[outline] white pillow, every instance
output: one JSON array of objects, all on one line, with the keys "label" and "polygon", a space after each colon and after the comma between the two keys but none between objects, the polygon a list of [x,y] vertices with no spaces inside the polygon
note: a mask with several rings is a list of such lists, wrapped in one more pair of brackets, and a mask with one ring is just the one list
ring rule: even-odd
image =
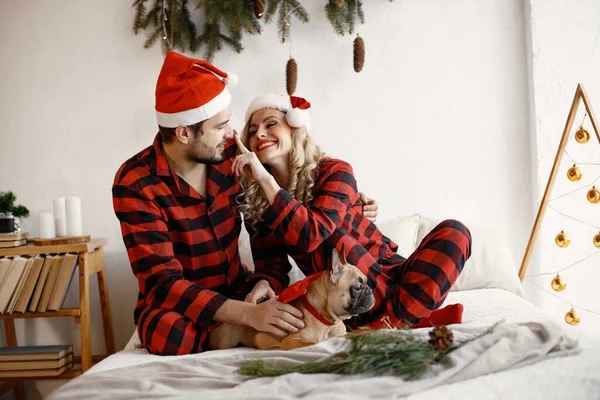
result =
[{"label": "white pillow", "polygon": [[[510,251],[506,234],[502,229],[473,226],[465,222],[471,233],[472,239],[472,247],[471,254],[451,291],[458,291],[485,288],[497,288],[506,290],[524,298],[522,285],[519,279],[516,265]],[[417,247],[427,234],[439,224],[442,220],[424,217],[421,221],[416,243]]]},{"label": "white pillow", "polygon": [[[486,229],[465,223],[471,232],[472,238],[472,253],[451,291],[458,291],[482,288],[497,288],[504,289],[523,297],[523,290],[514,261],[510,252],[505,232],[499,229]],[[378,228],[398,245],[398,253],[407,258],[411,255],[424,238],[441,220],[421,216],[420,213],[408,216],[399,217],[377,223]],[[241,260],[251,271],[255,270],[250,247],[249,236],[243,225],[239,241],[239,249]],[[289,259],[293,267],[289,275],[291,283],[303,278],[304,276],[290,256]]]},{"label": "white pillow", "polygon": [[377,224],[378,227],[383,234],[394,241],[398,246],[397,253],[406,258],[413,252],[417,245],[417,237],[422,217],[420,214],[414,214],[409,216],[398,217],[378,223]]}]

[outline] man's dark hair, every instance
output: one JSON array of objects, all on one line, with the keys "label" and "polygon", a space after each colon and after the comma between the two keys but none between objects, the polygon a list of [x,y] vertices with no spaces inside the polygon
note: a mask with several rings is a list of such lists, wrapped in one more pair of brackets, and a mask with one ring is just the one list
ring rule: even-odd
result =
[{"label": "man's dark hair", "polygon": [[[175,128],[171,128],[163,127],[159,125],[159,133],[164,144],[165,143],[169,143],[173,141],[175,137]],[[202,134],[202,127],[203,121],[192,125],[188,125],[189,128],[191,128],[195,138]]]}]

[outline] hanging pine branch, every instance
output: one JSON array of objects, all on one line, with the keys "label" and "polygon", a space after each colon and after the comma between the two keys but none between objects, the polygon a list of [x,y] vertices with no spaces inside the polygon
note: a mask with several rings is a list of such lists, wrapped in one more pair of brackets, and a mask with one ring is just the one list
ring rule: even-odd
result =
[{"label": "hanging pine branch", "polygon": [[189,44],[189,47],[192,52],[195,52],[197,47],[197,29],[195,23],[191,20],[191,16],[187,4],[188,0],[184,0],[184,5],[178,15],[179,23],[182,29],[182,33],[185,41]]},{"label": "hanging pine branch", "polygon": [[352,34],[356,27],[356,21],[359,20],[363,25],[365,21],[362,2],[358,0],[328,0],[328,4],[325,6],[325,10],[327,17],[336,33],[342,36],[346,34]]},{"label": "hanging pine branch", "polygon": [[229,46],[237,52],[241,52],[242,46],[239,37],[230,37],[222,33],[220,25],[217,23],[207,23],[205,25],[204,31],[197,39],[198,46],[199,45],[205,46],[204,60],[213,61],[215,54],[223,48],[223,43]]},{"label": "hanging pine branch", "polygon": [[[205,57],[208,61],[212,61],[215,54],[223,48],[223,45],[227,45],[235,51],[239,53],[244,49],[241,41],[244,33],[251,34],[261,34],[261,27],[254,13],[254,8],[252,0],[204,0],[198,5],[204,7],[206,22],[203,34],[198,37],[198,44],[206,44]],[[222,27],[227,31],[227,33],[223,32]]]},{"label": "hanging pine branch", "polygon": [[260,24],[254,13],[254,6],[252,0],[205,0],[200,3],[205,10],[206,21],[209,23],[220,23],[232,33],[240,34],[244,33],[253,34],[261,34],[261,28]]},{"label": "hanging pine branch", "polygon": [[184,52],[187,48],[195,52],[196,47],[196,40],[197,32],[196,27],[191,18],[188,7],[188,0],[154,0],[151,10],[147,10],[147,4],[150,0],[135,0],[133,6],[135,9],[133,33],[137,34],[142,30],[150,29],[150,33],[144,44],[145,49],[153,46],[157,40],[161,39],[163,53],[176,48]]},{"label": "hanging pine branch", "polygon": [[135,9],[134,20],[134,24],[133,29],[135,34],[137,35],[140,29],[145,29],[147,25],[146,22],[146,12],[147,12],[145,4],[148,0],[134,0],[133,6]]},{"label": "hanging pine branch", "polygon": [[307,11],[298,0],[269,0],[267,10],[265,14],[265,22],[269,24],[276,13],[278,14],[277,18],[278,34],[282,43],[289,39],[290,32],[291,18],[293,16],[297,18],[301,23],[309,23],[309,16]]},{"label": "hanging pine branch", "polygon": [[[264,17],[266,24],[277,18],[278,35],[282,43],[289,40],[292,17],[303,23],[309,23],[309,15],[299,0],[197,0],[197,6],[190,11],[189,0],[133,0],[134,12],[133,30],[136,35],[143,31],[148,32],[144,47],[149,48],[160,42],[164,53],[172,49],[196,52],[204,45],[205,57],[210,60],[226,45],[238,53],[243,50],[242,39],[245,34],[253,35],[261,33],[260,18]],[[357,20],[364,24],[363,3],[358,0],[328,0],[325,7],[326,15],[338,35],[352,34],[356,29]],[[195,11],[204,9],[205,25],[202,33],[198,35],[198,29],[192,18]]]}]

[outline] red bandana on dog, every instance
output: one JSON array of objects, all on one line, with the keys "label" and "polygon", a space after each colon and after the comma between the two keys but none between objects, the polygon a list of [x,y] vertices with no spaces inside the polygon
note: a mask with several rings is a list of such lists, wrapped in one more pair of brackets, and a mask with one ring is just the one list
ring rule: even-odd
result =
[{"label": "red bandana on dog", "polygon": [[323,271],[309,276],[302,280],[296,282],[282,291],[279,296],[279,300],[283,303],[289,303],[297,299],[302,297],[301,301],[303,305],[314,317],[327,326],[332,326],[336,324],[324,319],[308,301],[305,296],[311,283],[319,279],[326,271]]}]

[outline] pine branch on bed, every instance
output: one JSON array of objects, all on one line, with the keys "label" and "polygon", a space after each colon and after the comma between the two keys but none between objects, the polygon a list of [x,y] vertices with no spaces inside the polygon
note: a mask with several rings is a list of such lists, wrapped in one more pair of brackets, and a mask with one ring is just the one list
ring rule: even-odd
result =
[{"label": "pine branch on bed", "polygon": [[408,378],[416,377],[427,369],[432,364],[438,362],[446,351],[437,349],[429,342],[415,338],[407,334],[405,330],[388,330],[372,331],[367,330],[349,334],[345,337],[351,342],[347,350],[329,357],[325,360],[288,367],[274,368],[269,366],[262,360],[254,360],[242,366],[238,371],[243,375],[258,377],[270,377],[293,373],[311,374],[318,373],[331,373],[344,375],[367,374],[383,374],[390,373]]}]

